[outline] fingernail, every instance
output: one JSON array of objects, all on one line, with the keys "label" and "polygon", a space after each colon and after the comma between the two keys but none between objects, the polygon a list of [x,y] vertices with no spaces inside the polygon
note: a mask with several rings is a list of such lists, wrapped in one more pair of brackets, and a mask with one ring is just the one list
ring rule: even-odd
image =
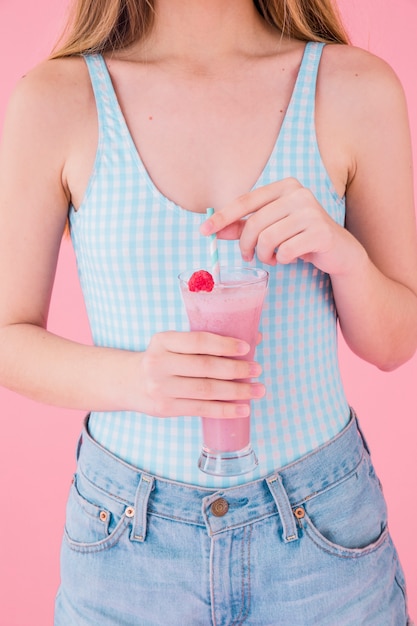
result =
[{"label": "fingernail", "polygon": [[200,227],[200,233],[205,236],[207,236],[213,233],[214,231],[214,226],[211,220],[206,220]]},{"label": "fingernail", "polygon": [[237,405],[235,411],[237,417],[245,417],[249,416],[250,412],[250,408],[249,405]]},{"label": "fingernail", "polygon": [[249,368],[249,369],[250,376],[255,376],[255,377],[260,375],[262,371],[262,369],[259,363],[255,363],[254,361],[254,363],[250,363]]},{"label": "fingernail", "polygon": [[247,354],[249,352],[250,348],[249,344],[246,344],[248,343],[242,341],[237,343],[236,350],[238,354],[243,355]]},{"label": "fingernail", "polygon": [[256,398],[260,398],[264,396],[265,393],[265,389],[264,385],[260,384],[254,384],[256,385],[252,385],[252,397]]}]

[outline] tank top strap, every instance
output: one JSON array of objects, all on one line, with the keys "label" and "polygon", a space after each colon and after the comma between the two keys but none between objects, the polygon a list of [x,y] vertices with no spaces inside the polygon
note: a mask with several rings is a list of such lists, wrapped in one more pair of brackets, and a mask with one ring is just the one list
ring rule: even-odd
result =
[{"label": "tank top strap", "polygon": [[305,139],[307,133],[311,133],[315,139],[315,104],[316,88],[318,71],[323,49],[326,44],[319,42],[307,42],[302,61],[294,88],[290,104],[287,111],[284,121],[281,134],[284,141],[286,137],[291,136],[292,142],[296,141],[298,137],[302,136]]},{"label": "tank top strap", "polygon": [[130,137],[113,85],[107,66],[101,54],[91,54],[83,56],[89,72],[92,87],[95,98],[98,118],[99,132],[100,139],[102,142],[105,136],[113,140],[117,137],[118,141],[122,140],[130,145]]}]

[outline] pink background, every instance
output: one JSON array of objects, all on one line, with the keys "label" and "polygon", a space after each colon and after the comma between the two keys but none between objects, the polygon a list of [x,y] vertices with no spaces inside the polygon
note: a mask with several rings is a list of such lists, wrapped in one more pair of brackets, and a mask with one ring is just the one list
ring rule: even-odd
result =
[{"label": "pink background", "polygon": [[[1,427],[0,479],[1,485],[0,626],[47,626],[53,623],[53,602],[59,579],[59,553],[67,492],[74,467],[74,451],[83,415],[77,412],[39,405],[0,388]],[[416,506],[417,432],[417,357],[395,372],[388,374],[380,372],[356,358],[341,341],[341,356],[344,378],[350,401],[357,411],[371,447],[376,468],[382,480],[389,508],[391,532],[396,543],[408,580],[410,613],[417,616],[417,534],[415,530]],[[354,43],[370,50],[387,60],[401,77],[408,99],[414,147],[417,151],[417,91],[416,70],[417,48],[417,5],[414,0],[340,0],[340,6]],[[65,15],[67,0],[0,0],[0,125],[3,120],[5,105],[13,86],[22,74],[48,54]],[[90,341],[70,244],[63,243],[50,317],[50,330],[77,340]]]}]

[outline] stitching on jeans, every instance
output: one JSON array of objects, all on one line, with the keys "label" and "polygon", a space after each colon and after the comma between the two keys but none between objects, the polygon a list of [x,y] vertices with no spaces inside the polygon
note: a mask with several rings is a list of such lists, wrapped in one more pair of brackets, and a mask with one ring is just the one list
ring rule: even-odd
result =
[{"label": "stitching on jeans", "polygon": [[148,507],[148,514],[153,515],[158,518],[183,523],[190,525],[197,526],[204,528],[206,527],[204,523],[198,521],[180,517],[173,515],[166,515],[159,513],[150,507]]},{"label": "stitching on jeans", "polygon": [[212,606],[211,607],[211,611],[213,626],[217,625],[215,608],[216,604],[215,589],[214,580],[214,555],[215,539],[211,538],[210,549],[210,557],[209,561],[210,569],[210,593]]},{"label": "stitching on jeans", "polygon": [[78,469],[78,473],[94,488],[104,495],[110,497],[116,501],[120,503],[129,504],[131,504],[130,501],[124,499],[109,491],[108,491],[97,485],[84,473],[80,467]]},{"label": "stitching on jeans", "polygon": [[314,492],[304,497],[300,500],[291,504],[292,508],[302,505],[303,503],[323,494],[339,486],[344,482],[350,479],[358,470],[358,469],[365,459],[363,453],[358,463],[354,468],[337,480],[331,483],[322,489]]},{"label": "stitching on jeans", "polygon": [[[334,557],[350,560],[360,558],[368,555],[379,549],[389,538],[389,533],[388,526],[385,527],[380,536],[370,547],[356,550],[343,547],[333,543],[334,549],[332,550],[323,546],[316,538],[314,531],[315,531],[319,534],[321,533],[316,529],[314,525],[308,518],[308,514],[306,512],[304,527],[307,535],[312,542],[322,551]],[[323,544],[325,540],[323,536]]]},{"label": "stitching on jeans", "polygon": [[236,618],[231,624],[230,626],[237,626],[242,622],[238,622],[242,614],[244,598],[245,595],[244,592],[244,548],[245,542],[246,528],[243,528],[243,537],[241,541],[241,602],[240,609],[239,613]]},{"label": "stitching on jeans", "polygon": [[251,526],[256,523],[264,521],[266,519],[279,515],[278,511],[275,508],[275,511],[268,513],[256,518],[247,520],[243,522],[238,522],[235,524],[222,527],[221,529],[211,534],[221,534],[230,530],[234,530],[234,529],[246,526]]},{"label": "stitching on jeans", "polygon": [[76,542],[70,538],[66,530],[64,532],[65,538],[67,541],[69,548],[76,552],[83,553],[94,553],[103,551],[111,548],[117,544],[129,525],[129,519],[124,517],[121,521],[120,526],[114,530],[112,534],[99,542],[94,542],[90,544],[81,542]]},{"label": "stitching on jeans", "polygon": [[248,616],[250,611],[251,599],[251,569],[250,565],[251,547],[251,540],[253,529],[252,525],[248,527],[249,536],[248,539],[248,552],[247,556],[248,572],[248,587],[247,606],[246,613],[244,614],[240,623],[241,625],[245,621]]},{"label": "stitching on jeans", "polygon": [[[242,567],[241,568],[241,608],[238,615],[231,625],[232,626],[241,626],[249,615],[251,598],[251,579],[250,558],[251,538],[253,530],[253,525],[248,525],[243,530],[243,538],[241,552]],[[246,561],[248,573],[247,577],[248,589],[246,607],[245,606],[245,579],[244,575],[245,557],[244,559],[245,551],[245,544],[246,534],[248,534],[247,543],[247,556]]]}]

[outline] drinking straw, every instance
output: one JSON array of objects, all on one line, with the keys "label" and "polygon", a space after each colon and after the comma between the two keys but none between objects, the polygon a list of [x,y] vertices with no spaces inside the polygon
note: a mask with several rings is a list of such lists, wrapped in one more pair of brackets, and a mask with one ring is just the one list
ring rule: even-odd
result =
[{"label": "drinking straw", "polygon": [[[217,235],[214,233],[209,236],[210,244],[211,268],[211,272],[215,283],[220,283],[220,268],[218,250],[217,239]],[[211,217],[214,213],[214,208],[207,208],[206,215],[207,213],[207,217]]]}]

